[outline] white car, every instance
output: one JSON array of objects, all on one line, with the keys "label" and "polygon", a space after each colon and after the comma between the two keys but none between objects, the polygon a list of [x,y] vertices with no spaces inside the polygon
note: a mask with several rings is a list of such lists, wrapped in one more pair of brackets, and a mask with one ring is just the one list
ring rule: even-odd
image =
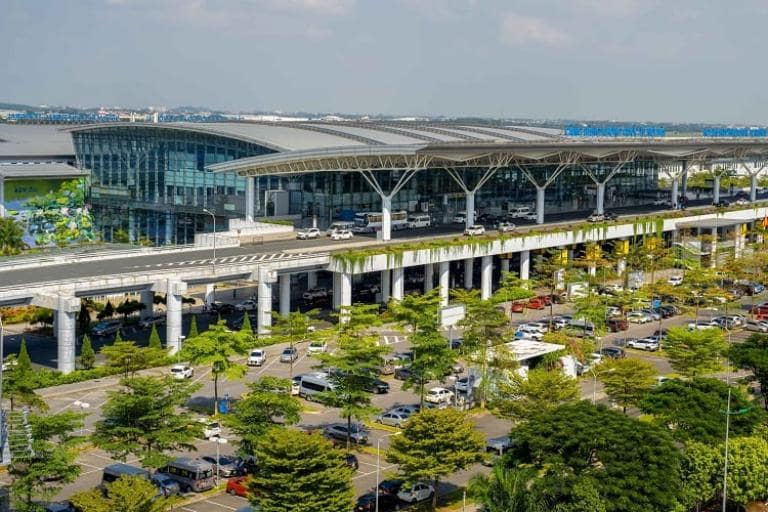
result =
[{"label": "white car", "polygon": [[250,351],[250,353],[247,362],[247,366],[262,366],[266,361],[266,352],[261,349],[254,349]]},{"label": "white car", "polygon": [[517,207],[509,212],[509,216],[512,218],[524,218],[528,215],[532,213],[532,209],[529,207]]},{"label": "white car", "polygon": [[180,380],[192,378],[194,375],[194,369],[187,364],[177,364],[171,367],[170,372],[174,379]]},{"label": "white car", "polygon": [[450,401],[453,398],[454,394],[453,392],[445,388],[440,387],[436,387],[429,390],[426,394],[424,398],[426,402],[438,404]]},{"label": "white car", "polygon": [[657,351],[659,348],[659,344],[657,340],[650,338],[643,338],[641,339],[629,340],[626,344],[627,347],[632,348],[648,351]]},{"label": "white car", "polygon": [[530,220],[534,221],[538,220],[538,218],[537,213],[532,211],[524,215],[523,218],[525,220]]},{"label": "white car", "polygon": [[744,330],[764,333],[768,333],[768,321],[758,320],[747,320],[744,326]]},{"label": "white car", "polygon": [[302,240],[315,239],[319,238],[321,233],[318,228],[314,227],[298,231],[296,235],[297,239]]},{"label": "white car", "polygon": [[337,230],[332,232],[330,236],[332,241],[348,240],[353,238],[353,233],[349,230]]},{"label": "white car", "polygon": [[708,329],[715,328],[719,327],[717,322],[710,320],[698,320],[693,322],[689,322],[687,326],[689,330],[703,330]]},{"label": "white car", "polygon": [[590,222],[602,222],[606,220],[606,218],[604,214],[596,213],[598,212],[594,212],[586,219]]},{"label": "white car", "polygon": [[204,424],[203,431],[203,437],[207,440],[216,437],[220,437],[222,433],[221,426],[218,422],[212,422],[204,418],[199,418],[197,421]]},{"label": "white car", "polygon": [[466,212],[459,212],[453,217],[452,222],[456,224],[462,224],[466,223]]},{"label": "white car", "polygon": [[515,337],[519,339],[531,339],[539,341],[543,339],[544,334],[536,327],[531,326],[524,324],[519,325],[515,333]]},{"label": "white car", "polygon": [[672,276],[668,279],[667,283],[673,286],[678,286],[682,285],[683,281],[683,276]]},{"label": "white car", "polygon": [[466,236],[477,236],[482,235],[486,232],[484,226],[480,225],[471,225],[465,229],[464,234]]},{"label": "white car", "polygon": [[640,311],[633,311],[627,314],[627,321],[630,323],[644,324],[652,321],[652,319],[647,313]]},{"label": "white car", "polygon": [[398,499],[411,504],[431,499],[434,494],[434,489],[431,485],[424,483],[418,482],[410,486],[403,486],[397,494]]},{"label": "white car", "polygon": [[409,415],[402,412],[389,411],[382,414],[375,418],[375,422],[385,425],[394,426],[399,428],[403,426],[404,422],[408,420]]},{"label": "white car", "polygon": [[512,223],[506,222],[503,222],[499,223],[498,228],[497,228],[500,233],[513,232],[516,230],[516,225]]},{"label": "white car", "polygon": [[307,352],[309,355],[320,353],[325,353],[327,350],[327,343],[323,341],[313,341],[308,345]]},{"label": "white car", "polygon": [[743,198],[739,198],[733,203],[736,205],[743,206],[749,204],[749,202],[747,199]]},{"label": "white car", "polygon": [[237,311],[251,311],[257,309],[258,305],[257,301],[252,299],[248,299],[234,306]]}]

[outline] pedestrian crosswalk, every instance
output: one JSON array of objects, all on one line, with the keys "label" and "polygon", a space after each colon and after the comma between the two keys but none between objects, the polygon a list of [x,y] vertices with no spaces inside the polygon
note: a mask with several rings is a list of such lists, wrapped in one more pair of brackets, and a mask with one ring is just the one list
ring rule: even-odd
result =
[{"label": "pedestrian crosswalk", "polygon": [[181,261],[176,261],[157,263],[153,264],[139,265],[131,267],[137,269],[164,268],[170,268],[189,267],[211,265],[225,265],[270,262],[301,259],[320,255],[317,253],[267,253],[251,255],[235,256],[224,257],[213,259],[212,258]]},{"label": "pedestrian crosswalk", "polygon": [[380,337],[379,344],[381,346],[387,346],[405,342],[408,340],[407,336],[399,335],[383,335]]}]

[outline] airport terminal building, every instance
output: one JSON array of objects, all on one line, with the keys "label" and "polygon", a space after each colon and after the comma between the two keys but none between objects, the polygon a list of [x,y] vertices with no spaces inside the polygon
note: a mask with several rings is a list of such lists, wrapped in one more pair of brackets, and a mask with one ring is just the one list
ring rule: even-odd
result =
[{"label": "airport terminal building", "polygon": [[[278,123],[101,123],[70,128],[78,167],[90,172],[91,201],[102,237],[109,242],[118,229],[129,234],[131,241],[147,240],[156,245],[192,243],[195,233],[213,231],[211,211],[222,227],[231,218],[279,217],[293,220],[298,227],[316,223],[321,229],[335,220],[352,220],[356,212],[404,212],[429,214],[435,224],[450,222],[458,212],[506,211],[515,206],[541,206],[548,214],[579,211],[590,212],[598,207],[609,208],[650,204],[658,200],[659,157],[651,153],[602,149],[574,156],[568,154],[568,139],[557,129],[508,126],[413,122],[312,122]],[[291,165],[271,165],[254,172],[243,171],[261,160],[276,162],[291,157]],[[499,146],[519,150],[515,159],[499,158],[492,154]],[[367,157],[362,166],[346,157]],[[333,157],[312,168],[318,156]]]}]

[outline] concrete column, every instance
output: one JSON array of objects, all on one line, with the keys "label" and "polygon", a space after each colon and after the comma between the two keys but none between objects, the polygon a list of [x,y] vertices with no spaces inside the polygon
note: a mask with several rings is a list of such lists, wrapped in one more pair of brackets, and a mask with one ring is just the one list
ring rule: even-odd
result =
[{"label": "concrete column", "polygon": [[757,194],[758,174],[756,173],[750,175],[750,201],[754,203],[757,199]]},{"label": "concrete column", "polygon": [[720,175],[715,175],[714,177],[713,188],[713,203],[718,203],[720,200]]},{"label": "concrete column", "polygon": [[429,263],[424,266],[424,293],[427,293],[433,289],[434,283],[434,264]]},{"label": "concrete column", "polygon": [[382,235],[381,237],[383,241],[387,241],[391,240],[391,217],[392,201],[391,196],[387,196],[381,195],[382,205],[382,229],[381,231]]},{"label": "concrete column", "polygon": [[269,271],[265,269],[260,269],[258,274],[257,297],[258,302],[257,307],[257,329],[258,334],[267,334],[270,332],[272,323],[272,285],[276,280],[276,276],[274,271]]},{"label": "concrete column", "polygon": [[247,222],[251,222],[254,220],[255,198],[256,198],[255,185],[255,177],[245,177],[245,213],[244,217]]},{"label": "concrete column", "polygon": [[546,188],[538,186],[536,188],[536,213],[537,217],[536,224],[544,224],[545,194]]},{"label": "concrete column", "polygon": [[439,281],[441,301],[441,306],[447,306],[449,301],[450,281],[450,262],[446,261],[439,263]]},{"label": "concrete column", "polygon": [[75,370],[76,350],[76,316],[80,309],[80,299],[75,297],[67,296],[59,296],[56,313],[57,321],[56,331],[57,339],[58,370],[65,374],[70,373]]},{"label": "concrete column", "polygon": [[380,275],[381,279],[381,287],[382,301],[385,305],[389,302],[391,295],[391,271],[388,269],[381,271]]},{"label": "concrete column", "polygon": [[717,254],[718,236],[718,232],[717,228],[712,228],[711,231],[712,243],[711,241],[710,260],[710,268],[717,268]]},{"label": "concrete column", "polygon": [[678,198],[679,194],[678,187],[678,179],[673,177],[671,184],[671,202],[674,210],[678,208]]},{"label": "concrete column", "polygon": [[502,258],[501,261],[501,272],[502,274],[507,273],[510,271],[510,260],[507,258]]},{"label": "concrete column", "polygon": [[626,259],[624,258],[619,258],[617,262],[617,272],[620,276],[624,274],[626,270]]},{"label": "concrete column", "polygon": [[530,250],[525,250],[520,252],[520,271],[519,275],[520,279],[528,280],[530,272]]},{"label": "concrete column", "polygon": [[186,283],[169,279],[166,286],[166,337],[169,354],[173,355],[181,349],[181,342],[180,337],[182,334],[182,295],[187,289]]},{"label": "concrete column", "polygon": [[204,302],[207,307],[210,307],[214,303],[215,299],[215,284],[211,283],[206,285],[206,289],[204,298]]},{"label": "concrete column", "polygon": [[332,273],[333,278],[332,283],[333,283],[332,294],[332,301],[333,309],[336,310],[339,308],[341,295],[341,282],[340,275],[337,271]]},{"label": "concrete column", "polygon": [[348,273],[339,273],[339,285],[340,292],[339,303],[339,307],[347,307],[351,306],[352,302],[352,274]]},{"label": "concrete column", "polygon": [[291,309],[291,278],[290,274],[283,274],[279,276],[279,295],[280,315],[284,317],[289,316]]},{"label": "concrete column", "polygon": [[475,191],[467,191],[466,194],[466,212],[465,227],[468,228],[474,224],[475,214]]},{"label": "concrete column", "polygon": [[481,260],[481,299],[486,300],[490,298],[492,293],[492,284],[493,256],[483,256]]},{"label": "concrete column", "polygon": [[153,317],[154,299],[154,292],[151,290],[142,290],[140,293],[140,298],[141,302],[144,306],[144,310],[141,310],[140,315],[141,319],[145,319]]},{"label": "concrete column", "polygon": [[316,288],[317,286],[317,272],[315,271],[309,271],[311,272],[307,272],[307,288],[309,289]]},{"label": "concrete column", "polygon": [[606,182],[598,183],[597,184],[596,209],[597,214],[604,214],[605,191],[606,187]]},{"label": "concrete column", "polygon": [[128,233],[129,243],[135,243],[137,240],[136,230],[136,226],[135,211],[131,209],[128,212]]},{"label": "concrete column", "polygon": [[473,278],[474,258],[468,258],[464,260],[464,287],[467,291],[473,289]]},{"label": "concrete column", "polygon": [[404,293],[404,267],[397,267],[392,269],[392,298],[395,300],[402,300]]}]

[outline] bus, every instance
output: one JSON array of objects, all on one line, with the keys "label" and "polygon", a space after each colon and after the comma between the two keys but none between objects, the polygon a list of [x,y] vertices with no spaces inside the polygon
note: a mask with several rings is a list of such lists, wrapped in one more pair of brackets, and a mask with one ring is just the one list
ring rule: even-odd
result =
[{"label": "bus", "polygon": [[179,457],[172,461],[165,467],[157,471],[169,476],[169,477],[179,483],[182,492],[190,492],[188,491],[200,492],[212,489],[215,485],[214,466],[203,460],[185,457]]},{"label": "bus", "polygon": [[[382,224],[383,214],[380,212],[362,212],[355,215],[354,223],[355,225],[354,230],[357,232],[372,232],[382,230]],[[394,230],[406,229],[408,226],[408,213],[403,210],[391,213],[391,229]]]},{"label": "bus", "polygon": [[312,400],[314,395],[333,390],[333,384],[329,381],[329,377],[327,373],[317,372],[303,375],[300,382],[299,389],[299,396],[307,400]]}]

